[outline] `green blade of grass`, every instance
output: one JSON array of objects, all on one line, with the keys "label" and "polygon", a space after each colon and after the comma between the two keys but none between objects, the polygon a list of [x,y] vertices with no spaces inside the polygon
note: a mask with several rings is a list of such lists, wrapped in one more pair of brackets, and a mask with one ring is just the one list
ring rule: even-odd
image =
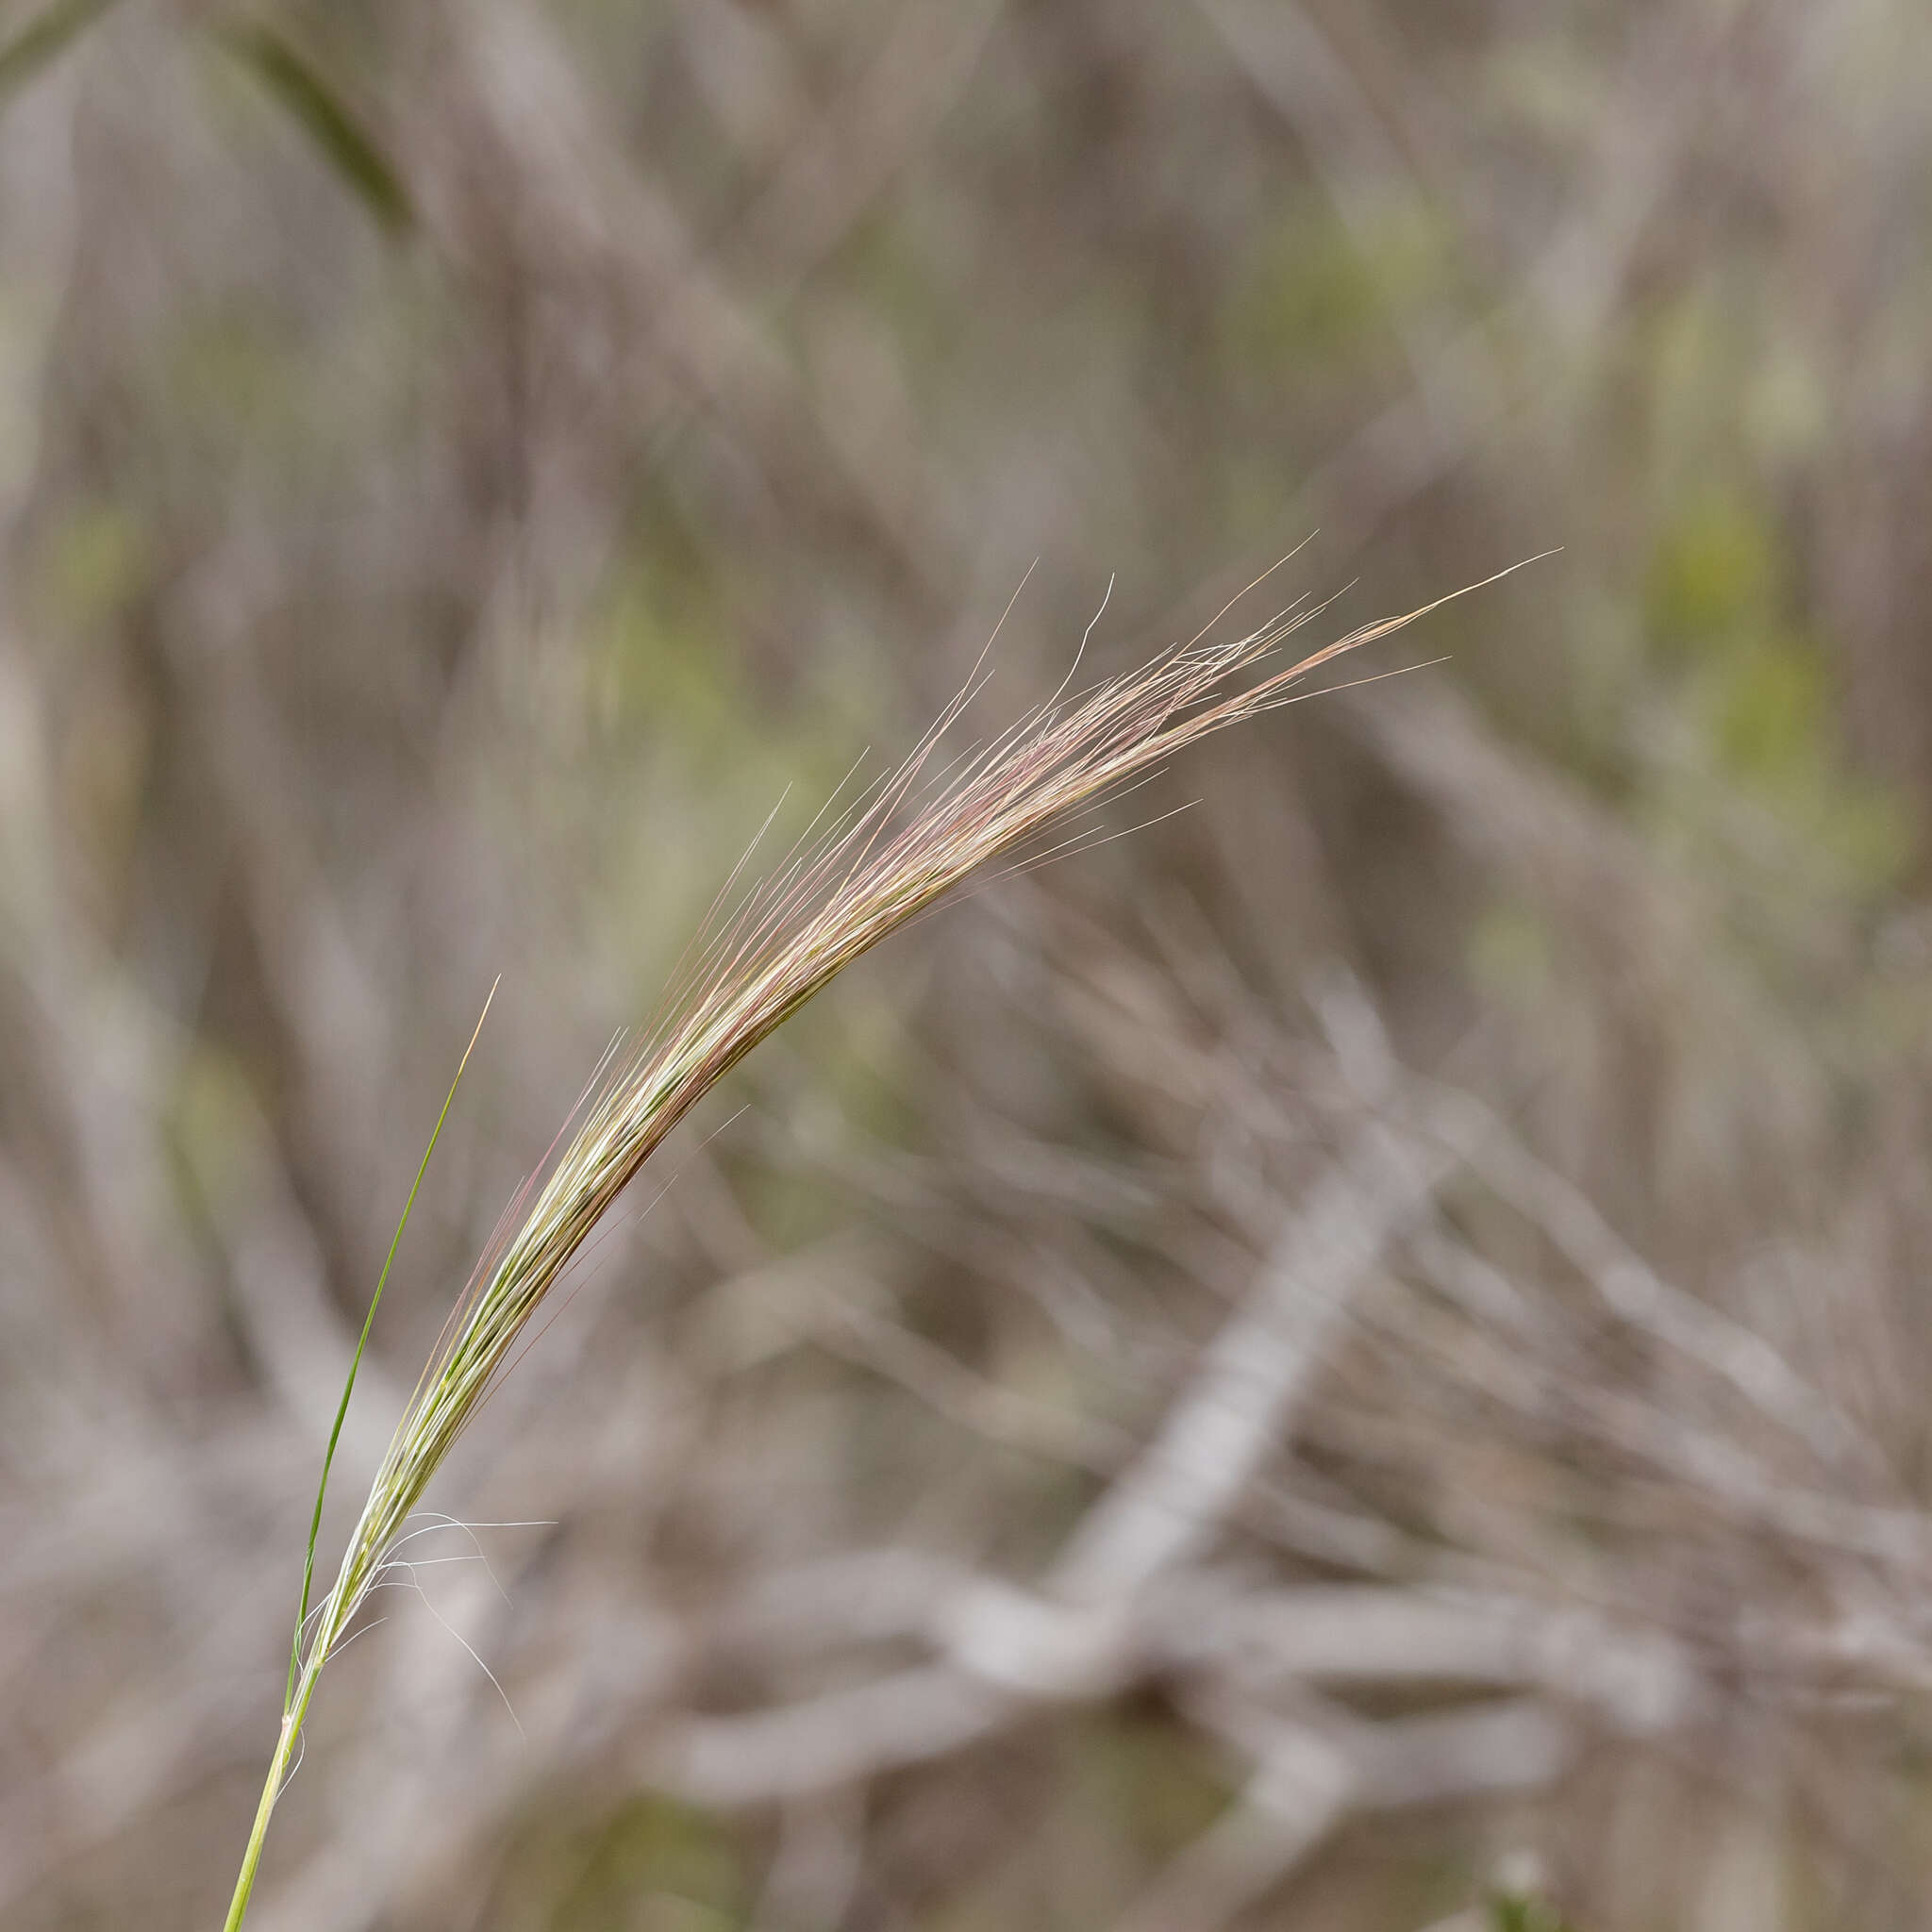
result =
[{"label": "green blade of grass", "polygon": [[292,1641],[284,1707],[285,1718],[291,1710],[300,1665],[303,1632],[308,1616],[316,1550],[329,1474],[362,1358],[403,1234],[467,1063],[484,1025],[500,979],[492,985],[470,1041],[463,1054],[412,1184],[388,1250],[352,1359],[326,1448],[308,1540],[300,1605]]},{"label": "green blade of grass", "polygon": [[[304,130],[326,162],[389,234],[401,235],[413,227],[414,208],[399,173],[340,94],[311,60],[268,25],[252,22],[225,27],[217,36],[227,52],[248,70]],[[67,0],[67,4],[103,4],[103,0]]]},{"label": "green blade of grass", "polygon": [[60,54],[79,33],[117,4],[117,0],[52,0],[0,46],[0,102],[4,102]]}]

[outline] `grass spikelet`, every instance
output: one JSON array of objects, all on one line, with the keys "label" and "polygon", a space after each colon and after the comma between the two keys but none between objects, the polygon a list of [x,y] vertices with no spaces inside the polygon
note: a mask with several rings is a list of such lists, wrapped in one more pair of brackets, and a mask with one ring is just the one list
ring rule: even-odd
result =
[{"label": "grass spikelet", "polygon": [[1203,737],[1315,692],[1304,689],[1313,672],[1450,602],[1449,598],[1364,626],[1239,689],[1241,675],[1270,661],[1321,609],[1296,606],[1232,642],[1178,644],[1141,670],[1045,707],[945,770],[935,770],[941,741],[986,682],[979,668],[903,764],[798,848],[728,915],[716,909],[654,1028],[635,1051],[612,1056],[588,1095],[575,1129],[518,1197],[459,1301],[395,1431],[327,1594],[310,1614],[306,1579],[281,1730],[225,1924],[233,1932],[244,1919],[265,1834],[321,1671],[343,1641],[431,1478],[502,1373],[558,1276],[643,1163],[715,1083],[852,962],[1001,858],[1030,865],[1106,836],[1088,829],[1042,850],[1040,836]]}]

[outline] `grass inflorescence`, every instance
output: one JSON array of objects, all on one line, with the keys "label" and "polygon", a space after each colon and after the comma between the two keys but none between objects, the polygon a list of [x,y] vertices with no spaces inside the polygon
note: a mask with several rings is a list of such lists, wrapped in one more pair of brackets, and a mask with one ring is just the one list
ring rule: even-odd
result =
[{"label": "grass inflorescence", "polygon": [[[985,681],[977,670],[902,765],[834,817],[830,805],[785,862],[732,909],[716,911],[667,996],[664,1018],[633,1051],[610,1055],[566,1137],[518,1195],[454,1310],[388,1447],[328,1592],[309,1610],[321,1498],[318,1494],[280,1731],[225,1924],[230,1932],[242,1924],[265,1838],[320,1673],[345,1638],[435,1473],[504,1370],[558,1278],[643,1163],[718,1080],[857,958],[1002,857],[1031,865],[1104,837],[1090,827],[1042,848],[1040,836],[1211,732],[1314,693],[1302,688],[1314,671],[1441,607],[1445,599],[1364,626],[1239,689],[1233,681],[1274,657],[1321,609],[1296,605],[1236,641],[1177,645],[1140,670],[1035,711],[996,740],[939,770],[939,746]],[[323,1480],[342,1424],[339,1412]],[[718,904],[727,908],[737,874]]]}]

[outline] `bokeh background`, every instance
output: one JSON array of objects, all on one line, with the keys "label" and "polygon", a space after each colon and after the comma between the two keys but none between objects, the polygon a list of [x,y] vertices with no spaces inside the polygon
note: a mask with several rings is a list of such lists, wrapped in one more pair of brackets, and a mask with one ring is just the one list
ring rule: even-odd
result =
[{"label": "bokeh background", "polygon": [[1932,775],[1932,39],[1913,0],[13,0],[0,25],[0,1921],[25,1929],[218,1923],[273,1737],[314,1474],[353,1340],[441,1095],[492,980],[503,985],[408,1234],[336,1468],[325,1563],[469,1264],[617,1029],[641,1024],[723,877],[775,804],[794,831],[862,752],[890,762],[960,682],[1030,564],[968,736],[1050,694],[1111,581],[1087,664],[1119,671],[1197,625],[1275,556],[1338,630],[1563,547],[1361,659],[1364,673],[1448,659],[1219,738],[1112,814],[1127,839],[976,894],[868,959],[745,1067],[664,1154],[449,1468],[375,1626],[325,1678],[250,1921],[268,1928],[920,1929],[1913,1928],[1932,1884],[1927,1369],[1932,1369],[1932,921],[1924,895]]}]

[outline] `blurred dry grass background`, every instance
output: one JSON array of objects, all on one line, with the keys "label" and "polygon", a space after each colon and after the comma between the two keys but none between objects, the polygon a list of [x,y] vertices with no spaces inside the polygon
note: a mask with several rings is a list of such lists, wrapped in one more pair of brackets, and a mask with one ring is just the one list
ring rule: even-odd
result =
[{"label": "blurred dry grass background", "polygon": [[443,1086],[492,976],[506,981],[408,1239],[345,1440],[328,1553],[469,1263],[616,1027],[641,1021],[722,876],[788,784],[809,811],[866,744],[896,753],[957,685],[1028,563],[1044,559],[1001,642],[990,720],[1051,692],[1112,572],[1099,661],[1135,662],[1313,527],[1295,587],[1347,593],[1338,628],[1560,541],[1565,553],[1381,651],[1452,663],[1291,712],[1209,747],[1115,817],[1191,811],[926,923],[786,1029],[681,1138],[432,1498],[476,1531],[425,1528],[414,1593],[330,1673],[250,1921],[266,1927],[1039,1928],[1916,1927],[1931,1883],[1927,1463],[1932,578],[1932,44],[1910,0],[664,0],[60,5],[0,14],[0,1921],[25,1928],[215,1922],[273,1734],[314,1469],[362,1307]]}]

